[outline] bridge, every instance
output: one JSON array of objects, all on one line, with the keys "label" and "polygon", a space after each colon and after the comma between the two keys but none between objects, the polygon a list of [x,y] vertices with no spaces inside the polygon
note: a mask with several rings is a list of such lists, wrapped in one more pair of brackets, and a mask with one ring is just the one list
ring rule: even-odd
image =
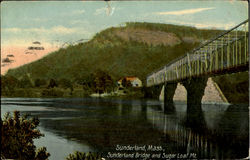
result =
[{"label": "bridge", "polygon": [[247,71],[249,67],[249,45],[248,20],[247,20],[218,36],[208,41],[203,42],[200,46],[180,57],[167,64],[161,68],[148,75],[146,81],[148,87],[163,85],[165,86],[164,97],[164,110],[173,110],[173,98],[178,81],[183,84],[187,91],[187,111],[191,112],[201,107],[201,101],[204,91],[208,77],[225,74],[238,72]]}]

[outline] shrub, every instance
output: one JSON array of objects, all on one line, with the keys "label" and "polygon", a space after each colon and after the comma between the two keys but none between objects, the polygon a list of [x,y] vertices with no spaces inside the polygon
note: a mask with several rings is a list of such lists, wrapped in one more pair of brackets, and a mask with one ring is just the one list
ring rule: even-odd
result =
[{"label": "shrub", "polygon": [[13,92],[11,96],[16,97],[39,97],[39,93],[38,95],[35,91],[34,93],[34,90],[30,89],[21,89],[19,88],[17,89]]},{"label": "shrub", "polygon": [[31,77],[29,77],[26,75],[22,77],[19,82],[19,87],[22,88],[28,88],[33,87],[32,82],[30,78]]},{"label": "shrub", "polygon": [[16,77],[10,76],[2,76],[1,74],[1,94],[7,96],[11,96],[15,90],[19,83],[18,79],[14,78]]},{"label": "shrub", "polygon": [[63,78],[64,79],[60,79],[58,83],[60,85],[58,86],[64,89],[65,89],[69,88],[71,92],[70,91],[71,96],[73,91],[73,86],[71,81],[67,79]]},{"label": "shrub", "polygon": [[38,87],[46,85],[46,80],[37,78],[35,81],[35,87]]},{"label": "shrub", "polygon": [[58,86],[58,85],[56,81],[57,80],[51,79],[50,78],[49,84],[47,88],[53,88]]},{"label": "shrub", "polygon": [[36,129],[39,124],[39,122],[38,118],[28,118],[27,114],[21,117],[20,116],[20,112],[18,111],[14,111],[13,116],[14,117],[11,117],[9,112],[7,113],[6,114],[3,120],[1,119],[1,157],[3,159],[10,159],[31,160],[47,160],[50,155],[47,151],[46,153],[46,148],[44,147],[37,150],[36,151],[36,147],[34,144],[33,139],[35,139],[39,138],[44,135],[37,129]]},{"label": "shrub", "polygon": [[62,93],[64,92],[59,89],[52,88],[54,89],[44,89],[41,94],[42,97],[62,97],[64,93]]},{"label": "shrub", "polygon": [[65,159],[68,160],[101,160],[101,156],[99,154],[88,152],[90,153],[85,153],[77,151],[73,154],[69,154],[67,158]]}]

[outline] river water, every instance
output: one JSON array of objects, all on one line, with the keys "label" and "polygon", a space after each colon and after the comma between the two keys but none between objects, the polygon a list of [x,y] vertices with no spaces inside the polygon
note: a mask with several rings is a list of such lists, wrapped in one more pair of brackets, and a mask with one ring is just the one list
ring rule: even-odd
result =
[{"label": "river water", "polygon": [[141,147],[156,146],[159,150],[142,151],[139,153],[161,154],[161,159],[167,159],[163,155],[185,156],[190,155],[197,158],[236,159],[248,157],[249,145],[249,118],[248,105],[203,104],[201,112],[196,112],[196,116],[188,116],[186,113],[187,108],[185,102],[175,102],[175,112],[163,113],[163,103],[156,100],[133,100],[89,98],[53,98],[1,98],[1,117],[7,112],[16,110],[21,111],[21,114],[27,113],[36,116],[40,119],[40,123],[39,128],[46,136],[34,141],[37,147],[45,146],[50,154],[49,160],[63,160],[70,153],[76,151],[89,152],[99,152],[105,157],[117,152],[123,152],[122,146],[136,146]]}]

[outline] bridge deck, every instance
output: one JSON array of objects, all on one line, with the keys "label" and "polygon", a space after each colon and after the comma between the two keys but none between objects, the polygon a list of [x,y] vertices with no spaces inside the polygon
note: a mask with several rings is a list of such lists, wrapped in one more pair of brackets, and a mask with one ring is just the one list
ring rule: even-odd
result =
[{"label": "bridge deck", "polygon": [[249,46],[248,42],[249,38],[248,33],[248,19],[233,28],[227,31],[221,35],[209,41],[205,42],[199,47],[195,49],[190,53],[187,53],[183,56],[178,58],[164,66],[163,67],[147,76],[147,87],[171,81],[180,81],[184,79],[206,75],[210,75],[211,76],[215,75],[228,73],[237,72],[248,70],[249,58]]}]

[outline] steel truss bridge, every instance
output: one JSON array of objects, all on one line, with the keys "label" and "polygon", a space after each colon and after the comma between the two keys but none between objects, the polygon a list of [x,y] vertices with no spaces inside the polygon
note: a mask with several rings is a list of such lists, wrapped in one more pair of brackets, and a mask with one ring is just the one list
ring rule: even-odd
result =
[{"label": "steel truss bridge", "polygon": [[247,20],[229,30],[213,39],[210,40],[203,43],[199,47],[184,55],[174,60],[156,71],[152,73],[147,76],[147,87],[156,85],[167,82],[181,81],[185,79],[194,77],[198,77],[206,75],[210,76],[244,71],[248,70],[249,60],[249,43],[248,20]]}]

